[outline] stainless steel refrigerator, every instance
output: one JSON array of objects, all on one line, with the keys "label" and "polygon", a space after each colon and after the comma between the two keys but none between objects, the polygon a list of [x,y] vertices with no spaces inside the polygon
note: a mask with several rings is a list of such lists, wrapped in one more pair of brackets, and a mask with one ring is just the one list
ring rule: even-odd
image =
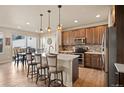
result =
[{"label": "stainless steel refrigerator", "polygon": [[110,87],[112,87],[116,85],[116,75],[115,74],[116,70],[114,64],[115,62],[116,64],[117,58],[117,48],[116,43],[117,45],[116,41],[117,42],[116,32],[116,28],[114,27],[109,27],[107,30],[105,36],[106,34],[106,40],[104,41],[106,41],[104,46],[105,50],[104,49],[105,55],[105,71],[107,75],[107,80],[109,88]]}]

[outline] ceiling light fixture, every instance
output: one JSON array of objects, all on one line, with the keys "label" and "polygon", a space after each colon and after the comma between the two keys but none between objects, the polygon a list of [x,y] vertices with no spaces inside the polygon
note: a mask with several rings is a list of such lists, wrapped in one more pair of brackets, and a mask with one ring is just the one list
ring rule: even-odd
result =
[{"label": "ceiling light fixture", "polygon": [[42,24],[42,18],[43,14],[40,14],[41,18],[41,25],[40,32],[43,33]]},{"label": "ceiling light fixture", "polygon": [[58,31],[62,31],[62,25],[60,23],[60,9],[62,6],[63,5],[58,5],[59,11],[59,23],[57,29]]},{"label": "ceiling light fixture", "polygon": [[99,18],[100,16],[100,14],[98,14],[97,13],[96,18]]},{"label": "ceiling light fixture", "polygon": [[74,20],[75,23],[78,23],[78,20]]},{"label": "ceiling light fixture", "polygon": [[51,32],[50,21],[50,16],[51,10],[48,10],[48,26],[47,31],[50,32]]}]

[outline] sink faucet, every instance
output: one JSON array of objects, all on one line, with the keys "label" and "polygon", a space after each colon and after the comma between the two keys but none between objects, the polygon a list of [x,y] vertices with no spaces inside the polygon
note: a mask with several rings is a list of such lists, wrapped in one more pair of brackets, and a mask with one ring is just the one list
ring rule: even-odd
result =
[{"label": "sink faucet", "polygon": [[50,52],[51,47],[53,50],[54,48],[51,44],[49,47],[49,54]]}]

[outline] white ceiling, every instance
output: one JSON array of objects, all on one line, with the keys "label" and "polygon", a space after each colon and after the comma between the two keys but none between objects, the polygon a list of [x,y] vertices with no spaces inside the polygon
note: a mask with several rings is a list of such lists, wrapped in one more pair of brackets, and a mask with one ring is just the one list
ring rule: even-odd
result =
[{"label": "white ceiling", "polygon": [[[43,15],[43,27],[44,31],[45,31],[48,25],[48,15],[47,10],[51,9],[51,26],[52,30],[55,30],[58,24],[58,9],[57,5],[33,5],[35,6],[28,5],[24,6],[24,5],[19,6],[19,5],[17,6],[0,6],[0,26],[6,27],[17,28],[19,26],[20,26],[22,30],[31,31],[35,31],[40,29],[40,13],[44,14]],[[87,24],[95,23],[100,22],[107,21],[107,20],[109,9],[112,6],[101,5],[97,6],[93,5],[63,5],[61,9],[61,22],[63,26],[64,29],[72,27],[81,26]],[[99,14],[102,16],[100,18],[96,18],[96,15]],[[74,23],[75,18],[77,21],[78,19],[78,23]],[[31,24],[29,25],[25,24],[28,22]]]}]

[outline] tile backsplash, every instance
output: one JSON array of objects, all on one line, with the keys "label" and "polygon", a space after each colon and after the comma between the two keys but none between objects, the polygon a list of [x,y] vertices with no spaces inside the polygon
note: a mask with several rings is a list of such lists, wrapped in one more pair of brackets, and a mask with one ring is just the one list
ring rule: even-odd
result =
[{"label": "tile backsplash", "polygon": [[100,52],[101,50],[101,45],[85,45],[89,47],[89,51],[93,51]]},{"label": "tile backsplash", "polygon": [[[93,51],[100,52],[101,50],[101,45],[82,45],[80,46],[76,46],[79,47],[88,47],[89,51]],[[73,51],[73,47],[77,47],[75,46],[62,46],[64,47],[60,50],[71,51]]]}]

